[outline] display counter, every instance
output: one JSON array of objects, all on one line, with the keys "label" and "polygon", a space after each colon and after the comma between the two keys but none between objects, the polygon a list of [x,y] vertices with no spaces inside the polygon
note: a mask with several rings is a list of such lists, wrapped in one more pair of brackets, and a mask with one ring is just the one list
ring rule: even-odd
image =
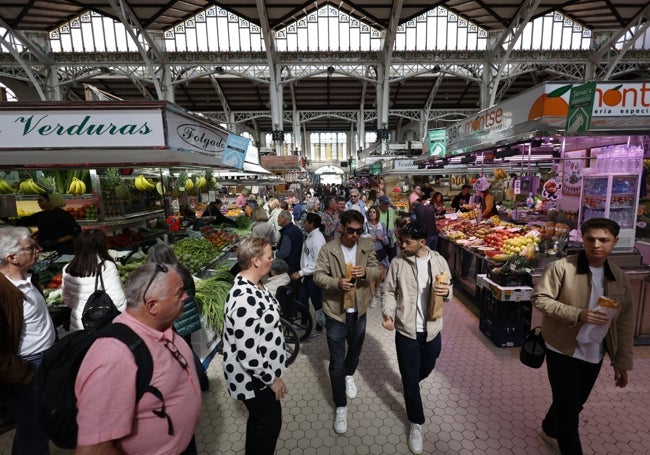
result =
[{"label": "display counter", "polygon": [[[650,345],[650,266],[642,263],[639,253],[613,253],[610,257],[610,261],[620,266],[626,273],[630,280],[633,296],[635,325],[634,338],[635,345]],[[460,289],[475,299],[476,303],[480,301],[479,275],[487,273],[489,268],[498,267],[499,263],[491,260],[482,253],[455,243],[440,235],[438,249],[447,260],[452,274],[455,289]],[[532,273],[533,284],[537,284],[545,266],[553,260],[544,260],[538,262]],[[467,277],[463,279],[463,260],[467,271]]]}]

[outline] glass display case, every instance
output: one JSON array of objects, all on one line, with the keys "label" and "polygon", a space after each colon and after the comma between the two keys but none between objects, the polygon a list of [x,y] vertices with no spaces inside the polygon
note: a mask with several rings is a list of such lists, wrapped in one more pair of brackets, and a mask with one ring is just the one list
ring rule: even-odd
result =
[{"label": "glass display case", "polygon": [[608,218],[617,222],[621,228],[616,249],[633,249],[635,241],[635,224],[636,226],[640,176],[636,174],[620,175],[608,174],[584,175],[580,203],[579,225],[592,218]]}]

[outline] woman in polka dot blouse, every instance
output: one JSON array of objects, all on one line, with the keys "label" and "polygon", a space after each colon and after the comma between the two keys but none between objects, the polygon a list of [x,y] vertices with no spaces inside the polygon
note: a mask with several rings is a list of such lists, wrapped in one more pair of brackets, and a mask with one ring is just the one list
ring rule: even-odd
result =
[{"label": "woman in polka dot blouse", "polygon": [[227,298],[225,306],[223,361],[225,377],[230,395],[234,398],[243,401],[249,412],[246,434],[246,455],[261,455],[274,453],[282,422],[280,399],[286,394],[287,389],[281,377],[285,369],[285,344],[280,322],[279,304],[273,295],[262,283],[262,278],[269,273],[273,257],[271,245],[266,237],[247,237],[240,242],[237,253],[238,263],[241,269]]}]

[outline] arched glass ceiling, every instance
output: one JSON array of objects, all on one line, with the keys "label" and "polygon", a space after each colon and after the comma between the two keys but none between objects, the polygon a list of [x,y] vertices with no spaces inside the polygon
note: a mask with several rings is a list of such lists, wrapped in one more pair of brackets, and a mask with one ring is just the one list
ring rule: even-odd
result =
[{"label": "arched glass ceiling", "polygon": [[261,51],[265,49],[261,28],[250,22],[217,6],[213,6],[201,12],[192,18],[164,32],[166,51],[242,51],[246,52],[255,51]]},{"label": "arched glass ceiling", "polygon": [[82,14],[76,18],[50,32],[50,44],[53,52],[137,52],[138,48],[127,32],[123,24],[110,18],[89,11]]},{"label": "arched glass ceiling", "polygon": [[278,51],[350,51],[366,50],[377,51],[382,49],[383,32],[372,27],[354,18],[332,6],[328,5],[298,20],[275,33],[276,46]]},{"label": "arched glass ceiling", "polygon": [[528,23],[515,45],[515,50],[589,50],[591,47],[591,30],[586,28],[570,19],[558,12],[551,12]]},{"label": "arched glass ceiling", "polygon": [[487,31],[479,27],[475,24],[442,7],[437,7],[405,23],[398,26],[395,41],[395,50],[401,51],[416,50],[422,51],[433,50],[485,50],[487,46]]},{"label": "arched glass ceiling", "polygon": [[[329,4],[275,32],[274,37],[278,51],[331,51],[381,50],[384,32],[368,25]],[[263,51],[265,47],[261,28],[240,17],[217,6],[212,6],[183,22],[164,32],[165,50],[173,52],[230,51],[239,52]],[[399,26],[396,32],[394,49],[399,51],[420,50],[486,50],[488,31],[443,7],[437,7]],[[93,12],[87,12],[49,33],[53,52],[94,52],[137,51],[137,47],[121,23]],[[591,31],[559,13],[554,11],[527,24],[515,46],[516,50],[534,50],[589,49],[591,45]],[[646,49],[650,46],[647,38],[637,39],[633,47]]]}]

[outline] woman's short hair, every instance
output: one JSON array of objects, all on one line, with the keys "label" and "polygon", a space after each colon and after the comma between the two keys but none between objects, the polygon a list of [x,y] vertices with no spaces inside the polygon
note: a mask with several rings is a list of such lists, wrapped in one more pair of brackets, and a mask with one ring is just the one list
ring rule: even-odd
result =
[{"label": "woman's short hair", "polygon": [[252,217],[254,221],[261,222],[266,222],[270,219],[266,211],[263,207],[259,206],[253,210]]},{"label": "woman's short hair", "polygon": [[273,210],[280,207],[280,201],[276,198],[270,198],[267,202],[267,203],[269,210]]},{"label": "woman's short hair", "polygon": [[242,238],[238,245],[237,254],[237,259],[239,267],[243,270],[250,268],[251,260],[255,257],[261,257],[265,247],[270,244],[266,237],[250,236]]},{"label": "woman's short hair", "polygon": [[276,275],[286,273],[288,272],[289,268],[288,264],[282,259],[277,258],[272,261],[271,266],[271,271]]}]

